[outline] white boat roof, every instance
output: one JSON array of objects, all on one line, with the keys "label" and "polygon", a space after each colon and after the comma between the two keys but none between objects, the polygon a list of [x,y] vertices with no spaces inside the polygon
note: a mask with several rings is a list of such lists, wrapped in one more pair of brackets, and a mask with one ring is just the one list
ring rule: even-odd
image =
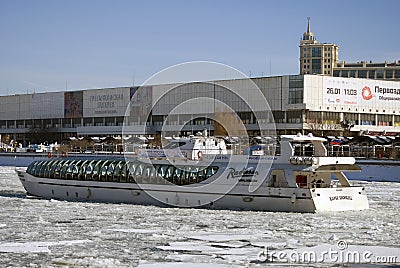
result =
[{"label": "white boat roof", "polygon": [[303,135],[299,133],[300,134],[294,135],[283,135],[281,136],[281,140],[296,141],[300,141],[298,142],[305,141],[303,142],[310,141],[318,141],[322,142],[326,141],[326,139],[322,137],[315,137],[311,134],[305,135]]}]

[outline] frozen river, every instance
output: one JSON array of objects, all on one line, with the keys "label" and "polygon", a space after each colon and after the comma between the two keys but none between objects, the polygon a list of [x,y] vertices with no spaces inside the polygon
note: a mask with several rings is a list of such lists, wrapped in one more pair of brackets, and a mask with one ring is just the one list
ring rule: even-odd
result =
[{"label": "frozen river", "polygon": [[300,265],[306,267],[334,266],[338,263],[356,262],[400,263],[400,183],[392,182],[360,182],[366,187],[370,202],[370,209],[365,211],[321,213],[314,214],[280,213],[169,208],[120,204],[82,203],[27,198],[13,167],[0,167],[0,267],[193,267],[255,267],[271,265],[286,266]]}]

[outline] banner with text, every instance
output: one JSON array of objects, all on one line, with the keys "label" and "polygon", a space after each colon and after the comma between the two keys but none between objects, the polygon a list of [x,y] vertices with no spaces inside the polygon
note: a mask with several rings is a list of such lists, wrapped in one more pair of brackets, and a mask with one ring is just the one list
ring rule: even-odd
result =
[{"label": "banner with text", "polygon": [[336,77],[324,77],[323,82],[323,103],[327,105],[342,105],[358,106],[368,108],[398,108],[400,104],[400,82],[376,80],[364,79],[347,79]]}]

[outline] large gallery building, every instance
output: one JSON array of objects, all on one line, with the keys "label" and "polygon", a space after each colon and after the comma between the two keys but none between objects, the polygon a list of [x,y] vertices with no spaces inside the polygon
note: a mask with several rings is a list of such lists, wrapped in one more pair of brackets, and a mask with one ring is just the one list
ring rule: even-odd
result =
[{"label": "large gallery building", "polygon": [[[225,124],[224,128],[241,128],[246,130],[248,135],[274,136],[283,134],[312,133],[316,135],[353,136],[366,134],[385,135],[400,135],[400,62],[388,63],[369,63],[363,62],[352,64],[339,61],[338,46],[332,43],[318,43],[310,29],[310,21],[300,43],[300,75],[291,75],[245,79],[222,80],[180,84],[155,84],[138,87],[126,87],[43,93],[0,96],[0,134],[2,142],[17,141],[25,145],[31,142],[33,137],[45,138],[59,141],[72,136],[116,136],[155,135],[165,133],[169,135],[188,135],[206,129],[214,132],[218,120]],[[229,116],[233,111],[236,116]]]},{"label": "large gallery building", "polygon": [[[134,135],[155,135],[166,129],[173,135],[187,135],[207,128],[212,132],[215,126],[212,119],[222,110],[211,100],[216,100],[232,108],[250,135],[271,135],[271,125],[275,124],[276,135],[312,132],[317,135],[348,135],[371,134],[398,135],[400,131],[400,82],[355,78],[344,78],[319,75],[289,75],[285,76],[252,78],[251,83],[246,79],[213,81],[208,83],[165,84],[142,87],[126,87],[15,95],[0,96],[0,133],[3,139],[12,139],[27,145],[31,133],[40,131],[56,133],[58,140],[72,136],[109,136]],[[175,113],[174,108],[189,100],[193,100],[189,107]],[[253,100],[251,107],[245,104],[240,96]],[[259,93],[266,97],[269,107],[262,102]],[[256,87],[251,86],[253,81]]]}]

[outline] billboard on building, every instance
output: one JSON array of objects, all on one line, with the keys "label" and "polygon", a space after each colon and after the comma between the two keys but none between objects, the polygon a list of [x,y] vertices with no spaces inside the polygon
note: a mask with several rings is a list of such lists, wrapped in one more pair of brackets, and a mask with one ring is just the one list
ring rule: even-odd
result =
[{"label": "billboard on building", "polygon": [[82,118],[83,116],[83,91],[76,91],[74,92],[64,92],[64,117],[67,118]]},{"label": "billboard on building", "polygon": [[130,93],[129,88],[112,88],[108,89],[88,90],[83,92],[83,117],[103,117],[120,116],[124,116],[126,110],[129,103],[129,99]]},{"label": "billboard on building", "polygon": [[398,108],[400,105],[400,82],[376,80],[364,79],[329,77],[323,77],[323,104],[330,105],[343,105],[356,106],[368,108]]}]

